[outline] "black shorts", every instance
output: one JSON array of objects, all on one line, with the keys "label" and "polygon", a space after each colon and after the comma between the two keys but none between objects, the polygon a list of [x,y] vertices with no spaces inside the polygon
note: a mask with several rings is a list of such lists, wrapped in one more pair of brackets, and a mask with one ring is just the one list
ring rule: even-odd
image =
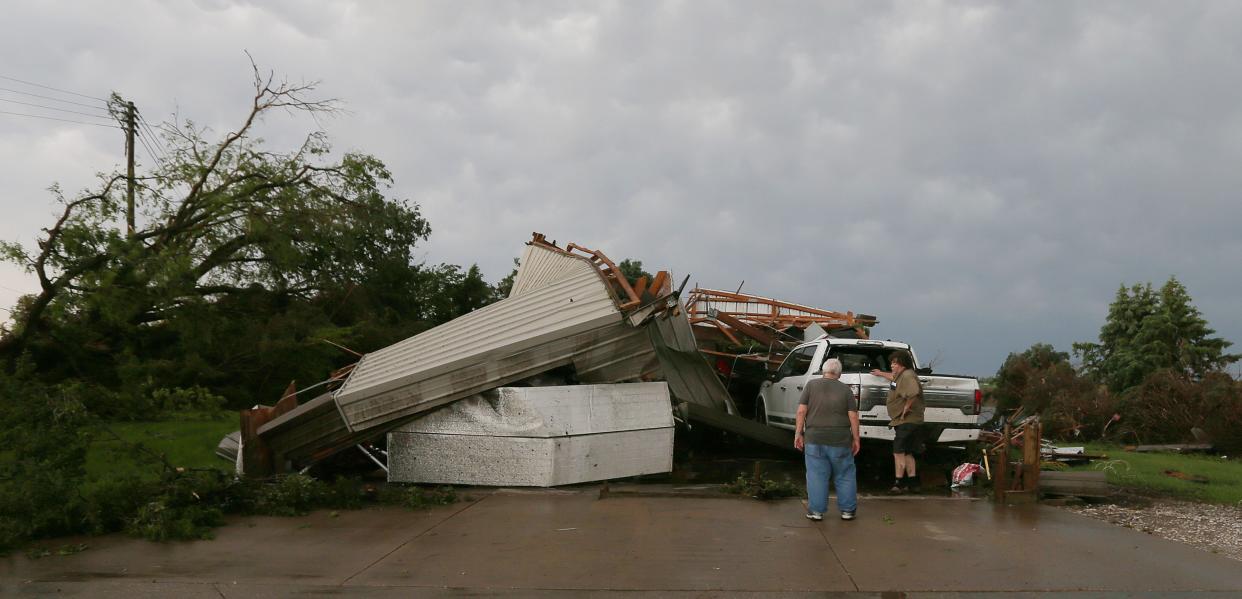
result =
[{"label": "black shorts", "polygon": [[922,425],[914,423],[908,423],[895,426],[895,437],[893,443],[893,453],[910,454],[919,452],[922,440]]}]

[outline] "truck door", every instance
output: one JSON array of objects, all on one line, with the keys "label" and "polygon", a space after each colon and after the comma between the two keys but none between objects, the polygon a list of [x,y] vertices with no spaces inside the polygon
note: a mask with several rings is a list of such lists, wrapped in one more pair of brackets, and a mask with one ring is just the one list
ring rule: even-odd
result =
[{"label": "truck door", "polygon": [[810,376],[811,365],[819,345],[810,345],[797,349],[789,354],[777,374],[777,379],[774,383],[774,403],[769,408],[769,421],[781,425],[794,426],[797,406],[803,389]]}]

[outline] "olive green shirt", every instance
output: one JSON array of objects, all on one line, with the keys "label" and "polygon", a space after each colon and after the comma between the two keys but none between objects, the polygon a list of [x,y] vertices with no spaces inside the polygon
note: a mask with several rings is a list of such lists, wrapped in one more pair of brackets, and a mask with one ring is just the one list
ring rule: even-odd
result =
[{"label": "olive green shirt", "polygon": [[[889,426],[896,426],[902,424],[920,424],[924,422],[924,415],[925,407],[922,389],[914,369],[906,369],[894,379],[894,386],[890,390],[886,403],[887,411],[890,418]],[[909,398],[915,398],[904,418],[898,418],[906,402]]]}]

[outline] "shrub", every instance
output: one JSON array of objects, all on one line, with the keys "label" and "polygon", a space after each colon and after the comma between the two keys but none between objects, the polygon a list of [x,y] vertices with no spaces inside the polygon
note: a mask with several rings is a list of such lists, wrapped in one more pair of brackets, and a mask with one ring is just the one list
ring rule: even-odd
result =
[{"label": "shrub", "polygon": [[801,495],[801,488],[789,481],[777,481],[772,479],[752,477],[740,474],[736,480],[725,485],[724,490],[729,493],[749,496],[762,500],[797,496]]},{"label": "shrub", "polygon": [[303,515],[315,509],[323,506],[329,494],[328,485],[322,481],[302,474],[294,474],[275,478],[274,482],[260,485],[258,494],[254,503],[252,511],[257,514],[279,516],[294,516]]},{"label": "shrub", "polygon": [[224,507],[231,504],[231,498],[238,490],[235,482],[222,472],[214,471],[168,471],[159,483],[158,494],[140,507],[127,524],[125,530],[131,534],[155,541],[204,539],[213,537],[212,529],[223,524]]},{"label": "shrub", "polygon": [[1126,391],[1122,396],[1119,411],[1123,416],[1117,427],[1123,441],[1146,443],[1175,443],[1193,441],[1192,428],[1201,428],[1211,439],[1218,450],[1233,451],[1242,449],[1242,436],[1237,432],[1242,425],[1242,384],[1223,373],[1210,373],[1199,381],[1188,380],[1179,373],[1167,370],[1160,370],[1150,374],[1138,385]]},{"label": "shrub", "polygon": [[159,388],[151,392],[151,399],[156,415],[163,417],[169,417],[174,415],[195,417],[216,418],[220,417],[226,405],[226,401],[223,397],[213,394],[205,388],[198,386],[187,388]]},{"label": "shrub", "polygon": [[381,503],[401,506],[411,509],[421,509],[434,506],[451,504],[459,500],[453,487],[444,486],[429,488],[391,484],[383,487],[378,494],[378,499]]},{"label": "shrub", "polygon": [[1095,439],[1101,436],[1115,409],[1113,398],[1107,390],[1077,372],[1068,361],[1068,354],[1057,352],[1049,345],[1037,344],[1020,354],[1010,354],[995,377],[993,392],[1002,410],[1024,408],[1027,413],[1038,413],[1044,416],[1046,435],[1053,438],[1074,440]]},{"label": "shrub", "polygon": [[19,370],[17,375],[0,374],[0,446],[0,496],[0,549],[13,547],[33,537],[78,532],[83,505],[78,491],[85,477],[85,455],[90,440],[86,424],[90,420],[81,399],[82,387],[73,385],[49,386],[34,381]]}]

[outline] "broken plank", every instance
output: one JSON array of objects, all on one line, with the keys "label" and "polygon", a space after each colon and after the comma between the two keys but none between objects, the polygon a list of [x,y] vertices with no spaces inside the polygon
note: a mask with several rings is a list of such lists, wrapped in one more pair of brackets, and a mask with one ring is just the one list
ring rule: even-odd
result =
[{"label": "broken plank", "polygon": [[1045,495],[1092,497],[1102,498],[1108,497],[1111,493],[1107,480],[1106,473],[1099,471],[1043,471],[1040,476],[1040,492]]}]

